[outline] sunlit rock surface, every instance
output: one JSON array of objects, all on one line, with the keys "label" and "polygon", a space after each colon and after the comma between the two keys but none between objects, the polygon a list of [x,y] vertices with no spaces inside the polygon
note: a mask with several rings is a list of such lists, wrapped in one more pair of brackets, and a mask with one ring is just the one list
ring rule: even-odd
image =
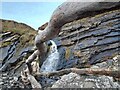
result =
[{"label": "sunlit rock surface", "polygon": [[85,75],[81,76],[75,73],[70,73],[70,74],[62,76],[60,80],[59,80],[55,83],[53,84],[52,88],[120,88],[120,85],[116,82],[114,82],[113,78],[108,76],[91,76],[93,75],[89,76],[83,76]]}]

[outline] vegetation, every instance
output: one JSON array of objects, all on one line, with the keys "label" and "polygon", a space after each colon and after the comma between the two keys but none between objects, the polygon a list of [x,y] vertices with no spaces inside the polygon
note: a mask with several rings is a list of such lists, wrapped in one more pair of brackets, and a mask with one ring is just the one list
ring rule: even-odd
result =
[{"label": "vegetation", "polygon": [[[34,39],[37,32],[32,28],[29,26],[22,23],[14,22],[16,21],[6,20],[0,20],[2,23],[2,31],[3,33],[8,32],[12,32],[12,35],[11,36],[15,35],[19,35],[20,47],[26,47],[28,45],[33,45],[34,43]],[[4,42],[4,40],[1,44],[1,47],[4,47],[11,44],[12,43],[11,39],[9,42]]]}]

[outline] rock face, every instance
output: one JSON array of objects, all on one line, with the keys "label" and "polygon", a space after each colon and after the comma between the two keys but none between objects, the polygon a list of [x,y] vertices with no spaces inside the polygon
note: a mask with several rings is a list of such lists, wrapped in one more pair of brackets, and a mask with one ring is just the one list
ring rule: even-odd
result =
[{"label": "rock face", "polygon": [[9,66],[13,65],[17,65],[18,62],[19,64],[22,60],[23,63],[24,59],[23,61],[23,56],[27,55],[27,52],[31,52],[30,51],[34,44],[34,40],[36,32],[34,29],[29,26],[22,23],[14,22],[16,21],[6,20],[0,20],[2,26],[2,30],[0,32],[1,39],[0,42],[1,43],[0,50],[2,52],[0,56],[0,68],[1,66],[0,70],[5,71],[7,70],[5,69],[9,69]]},{"label": "rock face", "polygon": [[119,44],[120,42],[119,37],[120,39],[120,28],[119,30],[120,22],[120,9],[116,10],[108,11],[107,12],[90,17],[84,18],[80,20],[74,21],[63,26],[61,33],[60,32],[59,37],[62,43],[61,46],[65,47],[66,48],[66,52],[65,57],[66,55],[66,60],[69,60],[78,59],[78,63],[79,67],[80,65],[85,63],[89,64],[93,64],[104,61],[108,60],[112,58],[116,55],[120,53],[118,50],[120,48]]},{"label": "rock face", "polygon": [[[89,75],[79,75],[75,73],[70,73],[67,75],[63,75],[60,80],[59,80],[53,84],[52,88],[120,88],[120,86],[118,82],[119,81],[114,80],[113,77],[102,75],[95,75],[97,76]],[[91,66],[91,68],[99,68],[97,69],[101,68],[114,70],[118,70],[119,72],[119,65],[118,61],[120,60],[120,55],[115,56],[113,59],[112,59],[106,62],[98,63],[94,65]]]},{"label": "rock face", "polygon": [[14,87],[19,88],[24,88],[24,86],[20,81],[19,83],[19,78],[21,71],[24,67],[25,65],[24,63],[26,59],[31,53],[33,53],[34,50],[32,50],[34,45],[34,39],[37,32],[34,29],[27,25],[22,23],[14,22],[16,21],[6,20],[0,20],[0,25],[2,25],[2,27],[0,33],[0,45],[1,43],[0,48],[0,53],[1,51],[0,58],[0,73],[2,70],[2,73],[0,77],[0,88],[10,88]]},{"label": "rock face", "polygon": [[[74,21],[63,26],[61,32],[60,32],[58,37],[54,39],[54,40],[57,45],[58,51],[60,55],[60,59],[59,70],[66,68],[76,67],[79,68],[87,67],[88,68],[98,68],[96,69],[102,68],[106,69],[117,70],[119,71],[119,66],[120,66],[118,62],[120,59],[120,50],[119,52],[120,44],[119,46],[120,40],[119,41],[120,35],[120,9],[116,7],[116,9],[108,11],[107,11],[103,13],[78,20]],[[32,87],[28,85],[24,86],[20,81],[19,75],[21,70],[25,66],[24,62],[29,55],[33,53],[34,50],[32,50],[33,46],[34,39],[36,32],[35,30],[28,26],[24,24],[18,23],[14,21],[6,20],[0,20],[2,24],[1,28],[2,26],[2,31],[0,31],[1,40],[0,38],[1,43],[0,50],[2,51],[2,55],[0,57],[0,70],[3,71],[7,71],[9,72],[4,72],[0,77],[0,87],[4,86],[5,87],[23,87],[21,88],[28,87]],[[80,88],[120,88],[120,86],[116,79],[112,77],[101,75],[79,75],[75,73],[69,73],[68,75],[58,76],[60,77],[54,76],[49,78],[44,76],[43,75],[40,79],[39,77],[38,83],[39,81],[43,87],[48,88],[46,87],[59,88],[75,88],[73,87]],[[40,28],[39,27],[40,30],[44,29],[47,25],[47,23]]]},{"label": "rock face", "polygon": [[[64,67],[62,68],[72,67],[78,67],[80,68],[85,67],[101,69],[102,68],[103,69],[118,70],[119,72],[119,65],[120,55],[119,57],[120,51],[119,52],[120,45],[119,47],[120,39],[119,41],[120,35],[120,26],[120,9],[116,9],[118,10],[113,10],[100,14],[90,17],[84,18],[80,20],[74,21],[63,26],[62,29],[62,30],[59,35],[59,40],[60,38],[61,43],[60,47],[64,47],[65,49],[65,57],[66,63]],[[75,73],[71,73],[67,75],[63,75],[60,80],[59,80],[52,85],[52,88],[120,88],[119,81],[114,80],[114,78],[112,77],[101,75],[94,76],[92,75],[79,75]],[[77,59],[77,63],[75,65],[75,63]]]}]

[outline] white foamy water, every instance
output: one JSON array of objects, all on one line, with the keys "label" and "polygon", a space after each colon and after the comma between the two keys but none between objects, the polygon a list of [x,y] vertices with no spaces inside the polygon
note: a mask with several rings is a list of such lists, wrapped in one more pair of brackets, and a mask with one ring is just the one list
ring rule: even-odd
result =
[{"label": "white foamy water", "polygon": [[53,40],[51,40],[49,41],[53,44],[50,46],[50,49],[48,53],[48,57],[47,58],[43,63],[40,70],[42,72],[49,72],[56,71],[59,63],[59,53],[57,49],[57,46]]}]

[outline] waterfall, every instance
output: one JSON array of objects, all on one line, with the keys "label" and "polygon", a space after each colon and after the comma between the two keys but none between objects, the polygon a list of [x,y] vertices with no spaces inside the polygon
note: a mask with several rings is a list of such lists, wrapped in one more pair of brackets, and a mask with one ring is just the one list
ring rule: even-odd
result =
[{"label": "waterfall", "polygon": [[57,46],[53,40],[50,40],[51,45],[49,51],[48,50],[48,55],[46,59],[43,63],[40,70],[42,72],[49,72],[56,71],[59,63],[59,57],[60,57],[59,53],[57,49]]}]

